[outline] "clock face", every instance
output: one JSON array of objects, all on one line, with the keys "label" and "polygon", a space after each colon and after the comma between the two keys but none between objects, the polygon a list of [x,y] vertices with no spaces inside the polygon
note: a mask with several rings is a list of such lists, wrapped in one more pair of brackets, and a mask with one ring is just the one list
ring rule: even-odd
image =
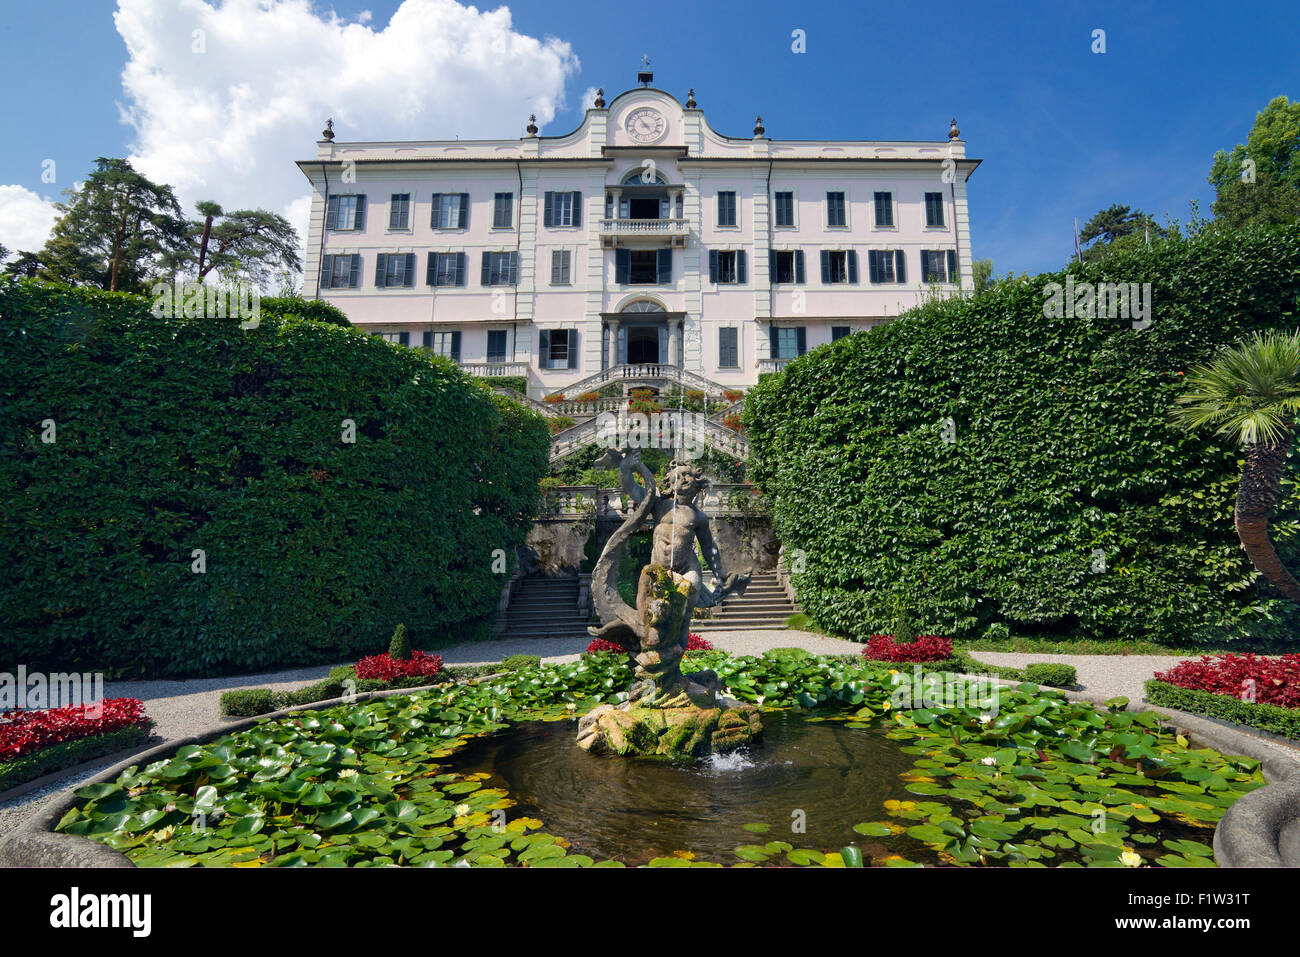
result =
[{"label": "clock face", "polygon": [[631,138],[642,143],[649,143],[660,139],[666,131],[666,122],[663,116],[656,110],[649,108],[641,108],[631,112],[628,116],[624,127]]}]

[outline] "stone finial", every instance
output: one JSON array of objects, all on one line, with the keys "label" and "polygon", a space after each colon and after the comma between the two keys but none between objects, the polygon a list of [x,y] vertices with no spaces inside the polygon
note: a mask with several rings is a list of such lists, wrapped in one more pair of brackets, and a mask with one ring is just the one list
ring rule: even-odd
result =
[{"label": "stone finial", "polygon": [[321,135],[323,141],[332,142],[334,139],[333,123],[332,118],[328,118],[325,127]]},{"label": "stone finial", "polygon": [[688,109],[695,109],[698,107],[694,97],[694,92],[693,88],[688,91],[688,98],[684,106]]},{"label": "stone finial", "polygon": [[957,126],[955,118],[952,118],[948,134],[948,138],[951,140],[959,139],[960,135],[960,131]]},{"label": "stone finial", "polygon": [[765,129],[763,125],[761,115],[756,118],[756,123],[754,129],[754,137],[757,138],[762,137],[765,133]]},{"label": "stone finial", "polygon": [[606,102],[603,96],[603,88],[597,88],[596,95],[593,104],[593,108],[600,109],[605,108]]},{"label": "stone finial", "polygon": [[538,130],[535,114],[530,114],[528,126],[526,128],[528,136],[533,137],[537,136]]}]

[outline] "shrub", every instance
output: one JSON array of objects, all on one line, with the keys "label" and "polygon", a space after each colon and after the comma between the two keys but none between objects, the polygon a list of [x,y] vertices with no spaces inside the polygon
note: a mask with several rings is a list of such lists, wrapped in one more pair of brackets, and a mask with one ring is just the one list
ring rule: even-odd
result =
[{"label": "shrub", "polygon": [[[831,632],[862,639],[890,619],[891,582],[908,580],[915,612],[930,628],[961,639],[976,639],[995,621],[1043,637],[1201,644],[1238,639],[1293,639],[1300,634],[1300,610],[1257,577],[1239,543],[1231,520],[1241,455],[1210,434],[1185,434],[1168,419],[1186,369],[1254,330],[1295,328],[1300,288],[1299,223],[1239,231],[1217,229],[1122,250],[1062,272],[1002,284],[978,297],[935,300],[887,324],[811,351],[753,387],[746,401],[751,477],[764,491],[778,539],[808,556],[805,571],[793,576],[800,607]],[[1044,315],[1046,283],[1150,283],[1153,309],[1147,329],[1120,318],[1055,318]],[[1300,568],[1300,456],[1292,454],[1273,521],[1274,540],[1290,568]]]},{"label": "shrub", "polygon": [[78,764],[141,745],[150,738],[151,725],[134,725],[54,745],[11,761],[0,762],[0,792],[4,791],[49,773],[72,767]]},{"label": "shrub", "polygon": [[442,658],[438,655],[430,655],[420,651],[412,651],[408,659],[395,659],[386,654],[372,656],[360,659],[355,666],[356,674],[359,679],[374,679],[384,682],[390,682],[397,678],[416,677],[431,677],[436,675],[442,670]]},{"label": "shrub", "polygon": [[983,635],[983,639],[987,641],[998,642],[1011,640],[1011,633],[1009,628],[1004,622],[996,622],[989,625]]},{"label": "shrub", "polygon": [[527,381],[525,376],[500,376],[496,377],[483,377],[478,380],[489,388],[500,388],[511,389],[522,394],[527,395]]},{"label": "shrub", "polygon": [[62,708],[0,712],[0,762],[7,762],[36,753],[56,745],[134,727],[150,729],[153,722],[146,716],[142,701],[132,698],[109,698],[91,705],[71,705]]},{"label": "shrub", "polygon": [[557,404],[565,400],[562,393],[557,392],[544,396],[544,402],[548,404]]},{"label": "shrub", "polygon": [[548,417],[547,422],[552,435],[573,427],[576,423],[575,419],[569,416],[557,415],[559,416]]},{"label": "shrub", "polygon": [[603,397],[601,391],[588,391],[577,396],[575,401],[588,403],[597,401]]},{"label": "shrub", "polygon": [[1025,680],[1036,684],[1062,688],[1073,686],[1076,682],[1076,668],[1065,664],[1040,662],[1031,664],[1025,667],[1024,672]]},{"label": "shrub", "polygon": [[1145,699],[1150,704],[1202,715],[1256,728],[1293,739],[1300,739],[1300,710],[1268,704],[1243,701],[1230,695],[1184,688],[1153,678],[1145,682]]},{"label": "shrub", "polygon": [[404,624],[399,623],[395,629],[388,650],[389,657],[395,660],[409,660],[412,654],[410,642]]},{"label": "shrub", "polygon": [[745,428],[742,416],[736,413],[729,413],[724,415],[722,420],[724,425],[733,430],[740,432],[744,432]]},{"label": "shrub", "polygon": [[585,649],[585,653],[592,654],[597,653],[616,652],[623,653],[625,650],[620,645],[605,639],[596,638],[591,641]]},{"label": "shrub", "polygon": [[502,667],[510,671],[518,671],[526,668],[539,666],[541,662],[540,656],[525,654],[517,654],[505,658],[502,662]]},{"label": "shrub", "polygon": [[916,636],[910,642],[899,642],[894,635],[873,635],[868,639],[861,655],[869,660],[892,662],[918,662],[939,661],[949,658],[952,652],[952,639],[933,635]]},{"label": "shrub", "polygon": [[276,693],[270,688],[242,688],[227,691],[222,694],[219,701],[219,708],[222,713],[230,716],[245,717],[268,713],[279,709]]},{"label": "shrub", "polygon": [[1198,661],[1183,661],[1167,671],[1155,673],[1156,679],[1181,688],[1204,691],[1288,708],[1300,708],[1300,654],[1287,654],[1272,658],[1264,658],[1251,654],[1225,654],[1216,656],[1202,655]]},{"label": "shrub", "polygon": [[697,633],[688,633],[687,652],[696,651],[710,651],[714,650],[714,646],[708,641],[704,639]]},{"label": "shrub", "polygon": [[[522,543],[537,508],[537,481],[547,470],[549,439],[542,417],[480,387],[449,361],[420,350],[398,349],[353,329],[290,318],[264,317],[257,329],[240,330],[238,320],[155,318],[147,298],[4,278],[0,285],[0,568],[0,669],[80,667],[148,677],[209,675],[353,659],[386,641],[395,619],[410,621],[416,643],[489,637],[500,588],[489,554]],[[40,441],[45,419],[57,423],[56,442]]]},{"label": "shrub", "polygon": [[[615,643],[602,639],[597,638],[592,640],[585,649],[586,653],[617,652],[624,653],[625,649]],[[686,652],[703,651],[714,651],[714,646],[709,642],[696,633],[688,633]]]},{"label": "shrub", "polygon": [[281,317],[294,316],[313,321],[323,322],[346,327],[351,325],[344,312],[335,306],[322,300],[309,300],[296,296],[288,297],[264,297],[260,299],[259,307],[262,319],[271,316]]}]

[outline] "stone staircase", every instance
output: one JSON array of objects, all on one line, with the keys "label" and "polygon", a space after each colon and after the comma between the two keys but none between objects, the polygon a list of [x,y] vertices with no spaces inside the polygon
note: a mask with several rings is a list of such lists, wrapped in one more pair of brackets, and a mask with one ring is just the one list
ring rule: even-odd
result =
[{"label": "stone staircase", "polygon": [[498,634],[498,638],[590,638],[586,630],[588,624],[593,624],[578,609],[579,581],[574,577],[549,577],[533,575],[520,579],[512,591],[506,612],[504,629]]},{"label": "stone staircase", "polygon": [[785,619],[796,613],[797,608],[790,602],[774,571],[755,573],[743,596],[729,596],[710,618],[694,620],[690,629],[707,637],[707,632],[725,630],[784,630]]}]

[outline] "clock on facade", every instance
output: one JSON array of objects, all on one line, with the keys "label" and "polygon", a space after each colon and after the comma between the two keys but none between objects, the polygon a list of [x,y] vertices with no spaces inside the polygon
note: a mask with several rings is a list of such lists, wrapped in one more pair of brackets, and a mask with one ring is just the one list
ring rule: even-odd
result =
[{"label": "clock on facade", "polygon": [[666,122],[663,116],[658,111],[648,108],[641,108],[631,112],[626,119],[625,128],[631,138],[642,143],[654,142],[663,136],[666,130]]}]

